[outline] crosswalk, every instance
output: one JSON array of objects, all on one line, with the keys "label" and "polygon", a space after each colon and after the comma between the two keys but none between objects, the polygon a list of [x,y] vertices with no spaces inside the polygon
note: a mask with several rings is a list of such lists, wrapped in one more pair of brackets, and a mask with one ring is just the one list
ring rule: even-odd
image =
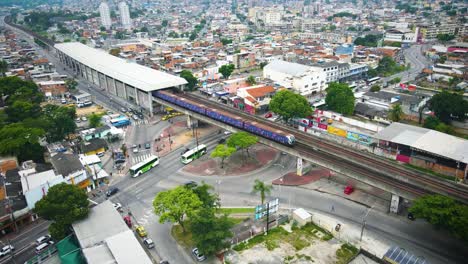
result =
[{"label": "crosswalk", "polygon": [[146,159],[148,159],[151,155],[151,153],[148,153],[138,156],[132,158],[132,164],[136,164],[145,160]]},{"label": "crosswalk", "polygon": [[149,123],[147,119],[143,119],[142,121],[141,119],[139,120],[133,121],[135,125],[145,125]]}]

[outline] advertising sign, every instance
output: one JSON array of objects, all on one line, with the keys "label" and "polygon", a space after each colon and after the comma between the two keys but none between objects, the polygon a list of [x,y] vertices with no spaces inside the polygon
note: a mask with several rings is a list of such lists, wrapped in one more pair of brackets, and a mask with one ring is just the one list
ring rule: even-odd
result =
[{"label": "advertising sign", "polygon": [[328,126],[328,125],[320,123],[318,123],[318,126],[320,129],[327,130]]},{"label": "advertising sign", "polygon": [[345,130],[333,127],[334,126],[328,126],[327,131],[331,134],[333,134],[341,137],[345,137],[347,136],[347,132]]},{"label": "advertising sign", "polygon": [[347,139],[354,141],[358,141],[359,139],[359,134],[354,132],[348,131],[347,134]]},{"label": "advertising sign", "polygon": [[267,215],[267,208],[269,208],[268,212],[269,212],[270,215],[278,211],[279,207],[279,198],[277,198],[275,199],[270,201],[266,204],[256,206],[255,211],[255,219],[257,220]]}]

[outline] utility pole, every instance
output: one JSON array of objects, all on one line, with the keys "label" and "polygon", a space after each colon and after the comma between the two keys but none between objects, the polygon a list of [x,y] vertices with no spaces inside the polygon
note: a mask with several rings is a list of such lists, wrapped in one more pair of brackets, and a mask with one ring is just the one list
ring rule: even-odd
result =
[{"label": "utility pole", "polygon": [[266,230],[266,234],[268,234],[269,228],[269,202],[267,202],[267,217]]}]

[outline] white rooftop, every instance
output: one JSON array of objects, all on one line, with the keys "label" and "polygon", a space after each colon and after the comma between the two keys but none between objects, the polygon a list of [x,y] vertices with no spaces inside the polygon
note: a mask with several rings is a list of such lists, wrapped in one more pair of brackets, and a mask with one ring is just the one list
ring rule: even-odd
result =
[{"label": "white rooftop", "polygon": [[304,65],[296,63],[293,63],[285,61],[280,60],[276,60],[269,63],[269,64],[264,67],[267,68],[267,69],[295,76],[298,75],[305,73],[307,71],[311,70],[311,67]]},{"label": "white rooftop", "polygon": [[34,169],[29,169],[31,170],[25,170],[29,172],[30,173],[20,173],[24,171],[20,171],[19,173],[22,177],[21,178],[22,190],[25,192],[34,189],[39,186],[48,182],[53,181],[58,177],[62,178],[61,177],[61,175],[56,175],[54,171],[52,170],[45,171],[38,173],[36,173]]},{"label": "white rooftop", "polygon": [[186,80],[177,76],[172,75],[143,66],[136,63],[129,62],[125,60],[109,54],[105,51],[92,48],[78,42],[71,42],[56,44],[55,48],[66,54],[77,61],[108,76],[146,92],[148,92],[171,87],[186,84]]},{"label": "white rooftop", "polygon": [[379,139],[409,146],[413,148],[421,150],[464,163],[468,163],[468,141],[463,139],[433,130],[395,122],[379,132],[375,137]]},{"label": "white rooftop", "polygon": [[297,208],[299,209],[294,210],[294,214],[301,218],[302,219],[307,219],[311,217],[311,214],[307,212],[307,211],[302,208]]}]

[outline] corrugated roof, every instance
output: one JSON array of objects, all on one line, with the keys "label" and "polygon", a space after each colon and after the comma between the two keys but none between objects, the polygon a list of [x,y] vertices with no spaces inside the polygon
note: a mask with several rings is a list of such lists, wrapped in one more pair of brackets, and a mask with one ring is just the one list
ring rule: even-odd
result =
[{"label": "corrugated roof", "polygon": [[421,150],[464,163],[468,163],[468,141],[463,139],[433,130],[395,122],[381,131],[375,136],[378,139],[392,142],[409,146],[413,148]]},{"label": "corrugated roof", "polygon": [[56,44],[54,47],[66,54],[77,61],[113,78],[127,84],[137,88],[143,91],[148,92],[175,86],[187,84],[186,80],[182,78],[146,67],[135,63],[128,62],[125,60],[109,54],[107,52],[89,47],[83,44],[76,42],[66,43]]},{"label": "corrugated roof", "polygon": [[266,68],[271,70],[276,71],[295,76],[298,75],[302,74],[307,71],[311,69],[311,68],[305,65],[278,60],[276,60],[269,63],[269,64],[265,66]]}]

